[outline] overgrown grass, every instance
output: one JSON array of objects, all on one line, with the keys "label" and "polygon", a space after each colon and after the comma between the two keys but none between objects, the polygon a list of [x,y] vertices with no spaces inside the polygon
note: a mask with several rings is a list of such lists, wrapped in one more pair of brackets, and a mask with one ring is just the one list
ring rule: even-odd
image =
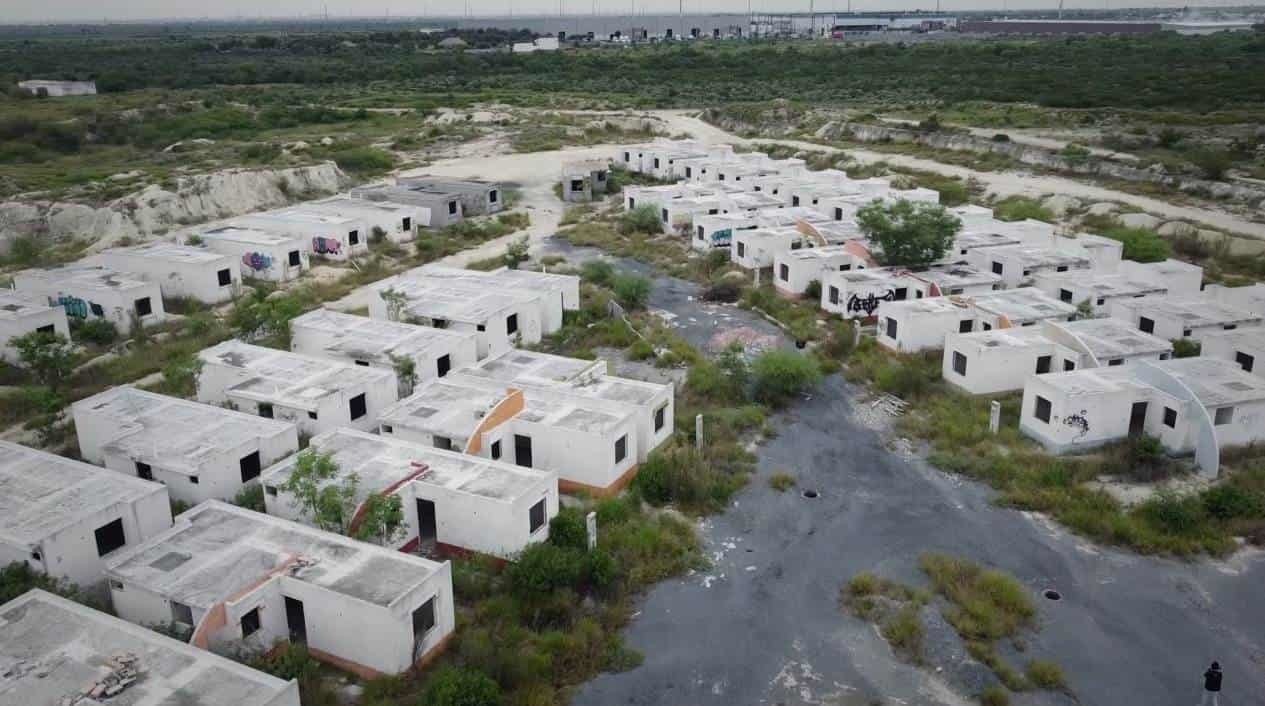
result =
[{"label": "overgrown grass", "polygon": [[1056,218],[1053,212],[1041,205],[1039,201],[1031,198],[1016,195],[1008,197],[997,202],[993,205],[994,215],[997,219],[1005,221],[1016,221],[1031,219],[1049,222],[1055,222]]},{"label": "overgrown grass", "polygon": [[845,608],[861,618],[878,625],[880,633],[898,654],[915,663],[922,663],[925,632],[920,613],[922,608],[930,599],[930,594],[866,572],[854,576],[841,591],[840,602]]},{"label": "overgrown grass", "polygon": [[785,492],[795,487],[796,483],[795,478],[788,473],[782,472],[778,472],[769,477],[769,486],[773,489],[779,492]]}]

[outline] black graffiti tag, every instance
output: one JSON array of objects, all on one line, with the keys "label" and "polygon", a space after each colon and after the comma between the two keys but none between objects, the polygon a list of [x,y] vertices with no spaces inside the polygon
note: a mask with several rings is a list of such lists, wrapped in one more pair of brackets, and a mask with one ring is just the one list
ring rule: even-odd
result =
[{"label": "black graffiti tag", "polygon": [[888,290],[884,294],[877,296],[872,292],[863,297],[859,297],[855,294],[849,296],[846,306],[846,311],[850,313],[864,312],[866,316],[872,316],[882,301],[893,301],[895,297],[894,291]]},{"label": "black graffiti tag", "polygon": [[1078,431],[1076,438],[1083,438],[1088,432],[1090,427],[1087,417],[1087,410],[1081,410],[1080,412],[1068,415],[1064,418],[1063,423],[1068,426],[1073,428]]}]

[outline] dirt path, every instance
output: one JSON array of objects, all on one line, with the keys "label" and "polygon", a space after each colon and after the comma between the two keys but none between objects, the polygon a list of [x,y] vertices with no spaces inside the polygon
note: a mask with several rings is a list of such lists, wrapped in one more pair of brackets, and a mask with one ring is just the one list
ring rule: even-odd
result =
[{"label": "dirt path", "polygon": [[[861,149],[846,149],[847,154],[862,163],[886,162],[892,165],[963,178],[973,178],[983,183],[987,190],[1000,196],[1019,195],[1033,197],[1051,194],[1061,194],[1091,201],[1113,201],[1128,204],[1165,219],[1191,221],[1234,234],[1265,241],[1265,224],[1252,222],[1222,211],[1184,206],[1153,198],[1128,193],[1056,176],[1035,175],[1021,172],[983,172],[907,155],[882,153]],[[749,144],[753,142],[779,144],[803,149],[830,152],[846,152],[839,149],[801,140],[769,139],[748,140],[703,121],[691,111],[657,111],[653,114],[663,120],[671,133],[686,132],[707,143]]]},{"label": "dirt path", "polygon": [[[998,133],[1004,133],[1009,136],[1011,142],[1057,151],[1062,150],[1073,141],[1032,134],[1019,129],[984,128],[955,123],[942,123],[946,127],[962,130],[975,137],[990,139]],[[1081,145],[1092,154],[1100,157],[1137,163],[1138,159],[1136,155],[1085,145]],[[881,116],[877,118],[882,122],[901,127],[917,127],[920,123],[916,120]]]}]

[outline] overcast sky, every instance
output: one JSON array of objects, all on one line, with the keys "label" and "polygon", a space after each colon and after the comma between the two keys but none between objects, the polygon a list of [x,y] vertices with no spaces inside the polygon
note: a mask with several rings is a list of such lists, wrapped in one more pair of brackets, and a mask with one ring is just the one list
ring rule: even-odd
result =
[{"label": "overcast sky", "polygon": [[[171,0],[0,0],[0,22],[21,22],[99,20],[106,18],[111,21],[170,18],[220,18],[270,16],[298,16],[320,14],[327,4],[330,16],[375,16],[463,15],[468,5],[471,15],[558,14],[559,0],[387,0]],[[1055,7],[1058,0],[941,0],[941,9],[1029,9]],[[1065,7],[1113,7],[1146,5],[1178,8],[1189,3],[1185,0],[1066,0]],[[852,0],[853,10],[935,9],[935,0]],[[747,12],[748,0],[685,0],[685,12]],[[750,0],[756,11],[808,11],[810,0]],[[679,0],[635,0],[638,13],[677,12]],[[595,0],[601,14],[628,13],[633,6],[634,0]],[[591,14],[594,8],[594,0],[561,0],[566,13]],[[814,0],[817,11],[845,10],[849,0]],[[1206,0],[1196,3],[1207,7],[1245,4],[1241,1]]]}]

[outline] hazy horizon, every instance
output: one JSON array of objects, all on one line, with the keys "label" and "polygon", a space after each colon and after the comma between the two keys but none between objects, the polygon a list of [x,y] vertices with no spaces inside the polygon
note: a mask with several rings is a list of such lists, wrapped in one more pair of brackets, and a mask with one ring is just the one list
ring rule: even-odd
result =
[{"label": "hazy horizon", "polygon": [[[190,0],[55,0],[51,3],[34,0],[9,0],[0,11],[0,24],[212,20],[306,18],[327,15],[331,18],[408,17],[460,18],[465,16],[478,17],[590,15],[628,16],[635,6],[637,15],[677,14],[679,7],[677,0],[466,0],[276,0],[261,12],[258,3],[234,0],[219,3],[216,10],[208,13],[208,3]],[[753,12],[808,12],[810,0],[691,0],[684,2],[685,14],[746,14],[749,6]],[[1162,0],[1146,3],[1067,0],[1064,9],[1176,9],[1189,6],[1202,12],[1242,6],[1263,7],[1265,2],[1211,2],[1195,5],[1179,0]],[[940,0],[939,9],[943,12],[965,11],[1044,10],[1057,8],[1057,0]],[[851,0],[851,10],[869,12],[882,11],[937,10],[935,0]],[[848,0],[816,0],[810,4],[818,12],[845,12],[849,6]]]}]

